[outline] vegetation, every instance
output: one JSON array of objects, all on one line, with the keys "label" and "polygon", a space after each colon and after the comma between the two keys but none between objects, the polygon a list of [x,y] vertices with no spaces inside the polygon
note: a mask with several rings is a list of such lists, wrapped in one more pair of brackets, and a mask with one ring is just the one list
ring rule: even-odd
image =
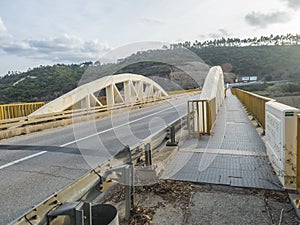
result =
[{"label": "vegetation", "polygon": [[5,76],[0,79],[0,100],[1,104],[5,103],[20,102],[45,101],[57,98],[59,96],[73,89],[77,86],[78,81],[86,69],[88,65],[83,64],[81,65],[71,64],[73,65],[67,65],[60,64],[52,66],[42,66],[32,69],[30,69],[26,72],[22,73],[11,73]]},{"label": "vegetation", "polygon": [[181,43],[171,45],[171,48],[183,47],[188,48],[193,48],[214,47],[235,47],[256,46],[273,46],[273,45],[277,46],[292,45],[296,45],[300,44],[300,35],[296,34],[295,35],[291,34],[283,35],[275,35],[271,34],[270,36],[265,36],[249,38],[242,39],[238,38],[228,38],[226,39],[223,37],[219,39],[209,40],[203,41],[205,42],[200,42],[196,40],[193,44],[189,41],[188,41]]},{"label": "vegetation", "polygon": [[292,106],[298,108],[300,108],[300,82],[283,82],[281,83],[267,84],[267,83],[248,86],[240,87],[240,88],[263,96],[272,98],[277,100],[277,101],[287,105]]},{"label": "vegetation", "polygon": [[[197,41],[193,43],[187,42],[164,46],[162,50],[150,50],[142,52],[138,52],[124,59],[119,59],[117,63],[102,64],[98,61],[94,63],[90,62],[69,65],[61,64],[50,66],[42,66],[34,68],[22,73],[18,72],[10,72],[0,79],[0,104],[16,102],[49,101],[73,89],[79,84],[85,83],[106,75],[128,72],[140,74],[151,77],[157,76],[171,80],[178,83],[182,88],[194,88],[197,86],[193,83],[198,77],[189,78],[184,67],[189,69],[193,66],[192,62],[199,61],[211,65],[221,65],[224,72],[230,73],[230,81],[243,76],[257,76],[259,80],[271,81],[284,80],[290,80],[295,81],[300,80],[300,35],[271,35],[267,37],[241,39],[237,38],[223,38],[201,42]],[[267,85],[263,84],[254,91],[271,91],[272,95],[283,93],[288,94],[290,90],[295,90],[294,94],[300,91],[295,83],[281,84]],[[192,71],[199,75],[200,70],[204,75],[207,71],[207,66],[202,68],[197,68]]]},{"label": "vegetation", "polygon": [[254,92],[256,93],[264,96],[273,98],[274,97],[284,96],[295,95],[300,95],[300,82],[283,82],[281,83],[276,83],[268,84],[266,83],[262,84],[252,85],[240,87],[242,89],[243,89],[247,91]]}]

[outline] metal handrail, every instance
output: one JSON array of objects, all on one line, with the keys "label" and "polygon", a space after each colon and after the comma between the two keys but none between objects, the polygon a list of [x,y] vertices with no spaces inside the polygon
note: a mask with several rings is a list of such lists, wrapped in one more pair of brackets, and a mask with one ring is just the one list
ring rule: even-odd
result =
[{"label": "metal handrail", "polygon": [[237,97],[246,108],[248,112],[250,112],[258,121],[265,130],[265,103],[271,101],[276,101],[273,99],[265,97],[246,91],[240,89],[232,88],[231,87],[232,94],[236,95]]}]

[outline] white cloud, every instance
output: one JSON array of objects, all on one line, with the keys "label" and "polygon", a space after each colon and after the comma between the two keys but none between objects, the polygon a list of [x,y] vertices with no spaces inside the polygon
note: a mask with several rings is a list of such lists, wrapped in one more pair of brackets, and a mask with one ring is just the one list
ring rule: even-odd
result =
[{"label": "white cloud", "polygon": [[210,33],[207,35],[211,38],[216,39],[229,36],[228,30],[227,32],[225,29],[221,28],[222,29],[218,29],[216,32],[212,33]]},{"label": "white cloud", "polygon": [[74,62],[92,60],[97,60],[102,55],[110,50],[109,46],[101,43],[97,40],[93,40],[85,41],[78,37],[73,35],[63,34],[61,36],[48,38],[39,40],[34,39],[26,40],[17,40],[13,38],[7,38],[1,41],[0,49],[8,54],[19,56],[24,56],[35,59],[45,59],[53,62],[62,61]]},{"label": "white cloud", "polygon": [[300,0],[282,0],[286,2],[287,2],[288,6],[289,7],[295,10],[299,10],[300,8]]},{"label": "white cloud", "polygon": [[0,36],[3,34],[7,33],[7,29],[4,24],[1,17],[0,18]]},{"label": "white cloud", "polygon": [[266,13],[256,12],[252,12],[246,15],[245,18],[246,21],[249,25],[258,27],[263,28],[265,28],[272,24],[285,23],[289,22],[291,19],[290,13],[282,11],[276,11],[278,12]]},{"label": "white cloud", "polygon": [[164,21],[161,20],[156,18],[148,17],[143,17],[139,19],[144,23],[148,24],[152,24],[159,25],[164,24]]}]

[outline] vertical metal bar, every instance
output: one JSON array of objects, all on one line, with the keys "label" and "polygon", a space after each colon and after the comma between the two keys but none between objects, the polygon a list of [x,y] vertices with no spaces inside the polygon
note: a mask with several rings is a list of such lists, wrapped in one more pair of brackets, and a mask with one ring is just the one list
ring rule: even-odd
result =
[{"label": "vertical metal bar", "polygon": [[85,202],[84,202],[82,208],[84,212],[84,225],[92,225],[92,216],[91,203]]},{"label": "vertical metal bar", "polygon": [[201,132],[200,123],[200,118],[199,107],[199,103],[197,100],[196,104],[196,108],[197,122],[197,132],[201,133],[199,132]]},{"label": "vertical metal bar", "polygon": [[145,145],[145,158],[146,166],[151,166],[152,164],[152,158],[151,151],[151,147],[150,143],[149,143]]},{"label": "vertical metal bar", "polygon": [[193,115],[192,113],[193,117],[193,132],[197,132],[196,128],[197,129],[196,125],[197,126],[196,116],[194,115],[196,115],[195,108],[195,101],[193,101]]},{"label": "vertical metal bar", "polygon": [[300,114],[298,114],[297,121],[297,166],[296,183],[296,188],[298,193],[300,193]]},{"label": "vertical metal bar", "polygon": [[132,207],[133,197],[133,168],[132,164],[130,165],[128,165],[125,169],[125,179],[127,179],[127,181],[125,182],[129,183],[125,185],[125,219],[127,222],[130,218],[130,211]]},{"label": "vertical metal bar", "polygon": [[171,126],[170,129],[170,142],[169,140],[166,144],[166,146],[177,146],[178,144],[178,142],[176,142],[175,131],[175,126]]},{"label": "vertical metal bar", "polygon": [[75,224],[73,225],[84,225],[84,215],[83,210],[75,210]]},{"label": "vertical metal bar", "polygon": [[196,131],[195,122],[195,114],[194,105],[194,101],[192,101],[192,117],[193,131],[194,133]]},{"label": "vertical metal bar", "polygon": [[190,112],[190,101],[187,101],[188,113],[187,121],[188,125],[188,131],[191,132],[190,121],[190,115],[191,117]]},{"label": "vertical metal bar", "polygon": [[206,114],[207,124],[206,122],[207,126],[207,130],[209,134],[210,133],[211,127],[211,115],[209,114],[211,114],[210,110],[211,112],[210,105],[210,100],[206,106]]},{"label": "vertical metal bar", "polygon": [[[207,102],[206,101],[202,101],[202,119],[203,133],[207,133],[207,129],[206,131],[207,127],[206,126],[205,115],[205,110],[206,112],[205,107],[207,107]],[[207,118],[206,119],[207,121]]]},{"label": "vertical metal bar", "polygon": [[1,113],[0,118],[2,121],[4,118],[4,113],[3,106],[0,106]]}]

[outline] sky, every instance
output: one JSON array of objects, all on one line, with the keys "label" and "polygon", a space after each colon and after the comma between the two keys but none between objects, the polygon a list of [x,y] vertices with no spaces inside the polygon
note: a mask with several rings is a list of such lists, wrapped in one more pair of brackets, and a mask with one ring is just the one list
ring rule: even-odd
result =
[{"label": "sky", "polygon": [[[135,43],[172,43],[186,41],[204,40],[225,37],[235,37],[244,38],[274,34],[300,33],[300,0],[188,0],[182,1],[174,0],[52,0],[0,0],[0,77],[10,71],[25,71],[29,68],[60,63],[77,63],[89,61],[96,61],[125,46],[131,46]],[[138,50],[144,50],[141,44]]]}]

